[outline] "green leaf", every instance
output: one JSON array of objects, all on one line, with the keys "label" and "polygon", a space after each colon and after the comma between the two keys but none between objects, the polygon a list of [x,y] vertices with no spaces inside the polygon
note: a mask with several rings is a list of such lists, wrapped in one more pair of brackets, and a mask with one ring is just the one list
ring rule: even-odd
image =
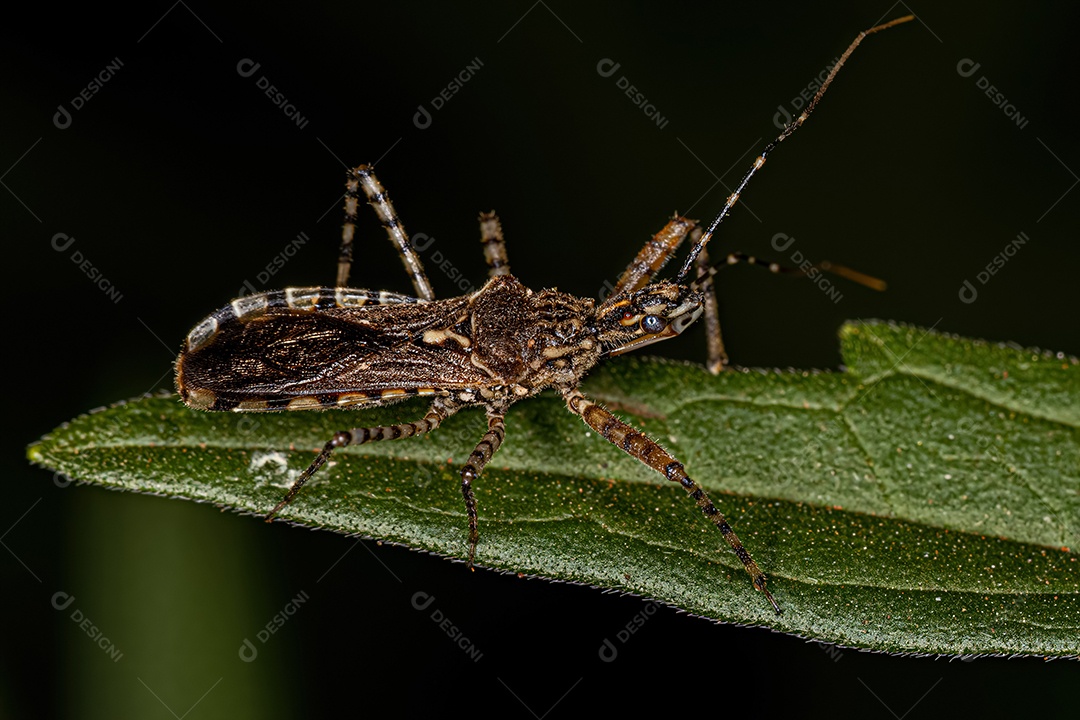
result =
[{"label": "green leaf", "polygon": [[[846,325],[841,334],[845,373],[734,371],[713,377],[698,366],[651,359],[620,359],[595,372],[584,389],[668,447],[710,493],[763,570],[785,612],[777,618],[716,531],[681,490],[590,432],[554,395],[518,403],[507,416],[507,441],[476,485],[481,535],[477,561],[484,566],[646,595],[711,619],[769,627],[823,641],[890,652],[1075,656],[1080,649],[1080,363],[1076,358],[946,336],[925,330],[876,322]],[[221,414],[189,411],[176,397],[137,400],[78,418],[29,448],[29,459],[84,482],[203,501],[250,513],[265,514],[336,429],[419,418],[424,406],[415,402],[364,412]],[[482,412],[464,410],[429,436],[340,450],[282,515],[304,525],[380,538],[456,558],[465,557],[467,526],[457,471],[487,427]]]}]

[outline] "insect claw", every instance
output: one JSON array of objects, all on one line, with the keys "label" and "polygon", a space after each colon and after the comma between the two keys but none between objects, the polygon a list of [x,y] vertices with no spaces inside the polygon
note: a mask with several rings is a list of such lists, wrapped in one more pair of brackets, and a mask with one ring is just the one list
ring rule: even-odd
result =
[{"label": "insect claw", "polygon": [[766,597],[771,604],[775,612],[778,616],[783,614],[783,611],[777,602],[769,591],[762,589]]},{"label": "insect claw", "polygon": [[288,503],[291,498],[286,498],[280,502],[267,514],[265,518],[265,522],[269,523],[273,521],[276,516]]},{"label": "insect claw", "polygon": [[777,615],[781,615],[784,613],[778,603],[772,595],[766,588],[766,579],[764,575],[760,575],[754,579],[754,586],[759,590],[763,592],[767,600],[769,601]]}]

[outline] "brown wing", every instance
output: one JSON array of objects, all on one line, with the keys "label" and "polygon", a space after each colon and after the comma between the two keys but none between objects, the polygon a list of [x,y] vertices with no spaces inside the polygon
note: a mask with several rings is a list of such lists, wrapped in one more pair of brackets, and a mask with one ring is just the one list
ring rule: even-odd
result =
[{"label": "brown wing", "polygon": [[[284,303],[258,303],[272,294],[266,294],[238,308],[236,302],[215,314],[194,329],[177,363],[177,385],[184,400],[195,408],[219,410],[266,410],[378,403],[412,394],[433,394],[490,383],[490,378],[471,363],[468,348],[467,296],[434,302],[342,307],[329,298],[302,309]],[[426,331],[449,331],[466,341],[437,344],[421,341]],[[334,289],[321,289],[328,295]]]}]

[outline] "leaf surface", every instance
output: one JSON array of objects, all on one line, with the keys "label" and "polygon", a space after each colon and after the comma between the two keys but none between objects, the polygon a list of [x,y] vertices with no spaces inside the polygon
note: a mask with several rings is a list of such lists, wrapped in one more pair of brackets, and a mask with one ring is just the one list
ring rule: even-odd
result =
[{"label": "leaf surface", "polygon": [[[1080,649],[1080,364],[1076,358],[964,339],[891,323],[848,323],[841,332],[845,372],[731,371],[714,377],[698,366],[646,358],[612,361],[589,378],[582,389],[666,446],[709,493],[761,567],[785,613],[777,618],[715,529],[681,490],[594,434],[553,395],[516,404],[507,416],[507,441],[475,485],[480,517],[478,565],[640,594],[721,621],[760,625],[827,642],[888,652],[1076,656]],[[29,448],[29,459],[83,482],[208,502],[244,512],[266,514],[335,430],[420,418],[425,406],[414,402],[361,412],[253,414],[202,413],[188,409],[172,396],[133,401],[77,418]],[[429,436],[341,449],[281,516],[307,526],[374,537],[455,558],[466,557],[467,524],[457,471],[487,427],[481,411],[462,411]]]}]

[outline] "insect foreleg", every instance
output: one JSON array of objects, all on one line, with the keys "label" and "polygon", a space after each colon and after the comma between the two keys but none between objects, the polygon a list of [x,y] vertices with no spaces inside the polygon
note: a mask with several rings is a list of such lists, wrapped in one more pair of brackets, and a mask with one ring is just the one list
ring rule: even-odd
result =
[{"label": "insect foreleg", "polygon": [[[704,318],[707,346],[707,358],[706,367],[713,374],[719,374],[729,362],[723,342],[719,319],[718,304],[715,291],[713,274],[710,267],[708,253],[703,247],[697,261],[699,277],[697,288],[701,291],[704,297]],[[692,241],[696,242],[701,232],[701,228],[695,228],[691,236]]]},{"label": "insect foreleg", "polygon": [[[743,263],[765,268],[774,274],[815,277],[822,272],[828,272],[878,291],[884,291],[887,283],[877,278],[829,261],[822,261],[815,265],[806,264],[795,269],[740,252],[731,253],[715,266],[711,266],[707,251],[703,246],[696,260],[696,279],[691,286],[704,294],[704,318],[707,340],[707,367],[711,373],[718,374],[729,362],[723,343],[720,327],[714,283],[714,277],[721,267]],[[699,233],[701,229],[695,229],[695,233]]]},{"label": "insect foreleg", "polygon": [[289,490],[284,499],[275,506],[265,518],[269,523],[281,510],[293,500],[307,480],[325,464],[334,450],[338,448],[382,440],[391,440],[423,434],[435,429],[458,408],[436,400],[431,407],[425,417],[418,421],[393,425],[356,428],[337,432],[326,444],[312,463],[298,478]]},{"label": "insect foreleg", "polygon": [[476,501],[472,486],[473,481],[480,475],[484,468],[501,445],[505,436],[504,410],[488,407],[487,414],[489,428],[470,456],[468,460],[461,470],[461,487],[465,502],[469,525],[469,538],[468,567],[472,568],[474,562],[476,547],[479,540]]},{"label": "insect foreleg", "polygon": [[[620,277],[611,294],[637,291],[649,284],[656,275],[672,257],[687,235],[695,226],[695,222],[676,215],[644,245]],[[694,237],[700,237],[700,231]]]},{"label": "insect foreleg", "polygon": [[751,576],[755,587],[763,592],[778,615],[782,612],[780,607],[766,587],[766,577],[737,537],[722,513],[718,511],[702,488],[686,474],[683,464],[677,460],[650,438],[620,420],[608,411],[589,400],[575,388],[562,392],[568,408],[611,443],[674,482],[678,482],[717,527]]}]

